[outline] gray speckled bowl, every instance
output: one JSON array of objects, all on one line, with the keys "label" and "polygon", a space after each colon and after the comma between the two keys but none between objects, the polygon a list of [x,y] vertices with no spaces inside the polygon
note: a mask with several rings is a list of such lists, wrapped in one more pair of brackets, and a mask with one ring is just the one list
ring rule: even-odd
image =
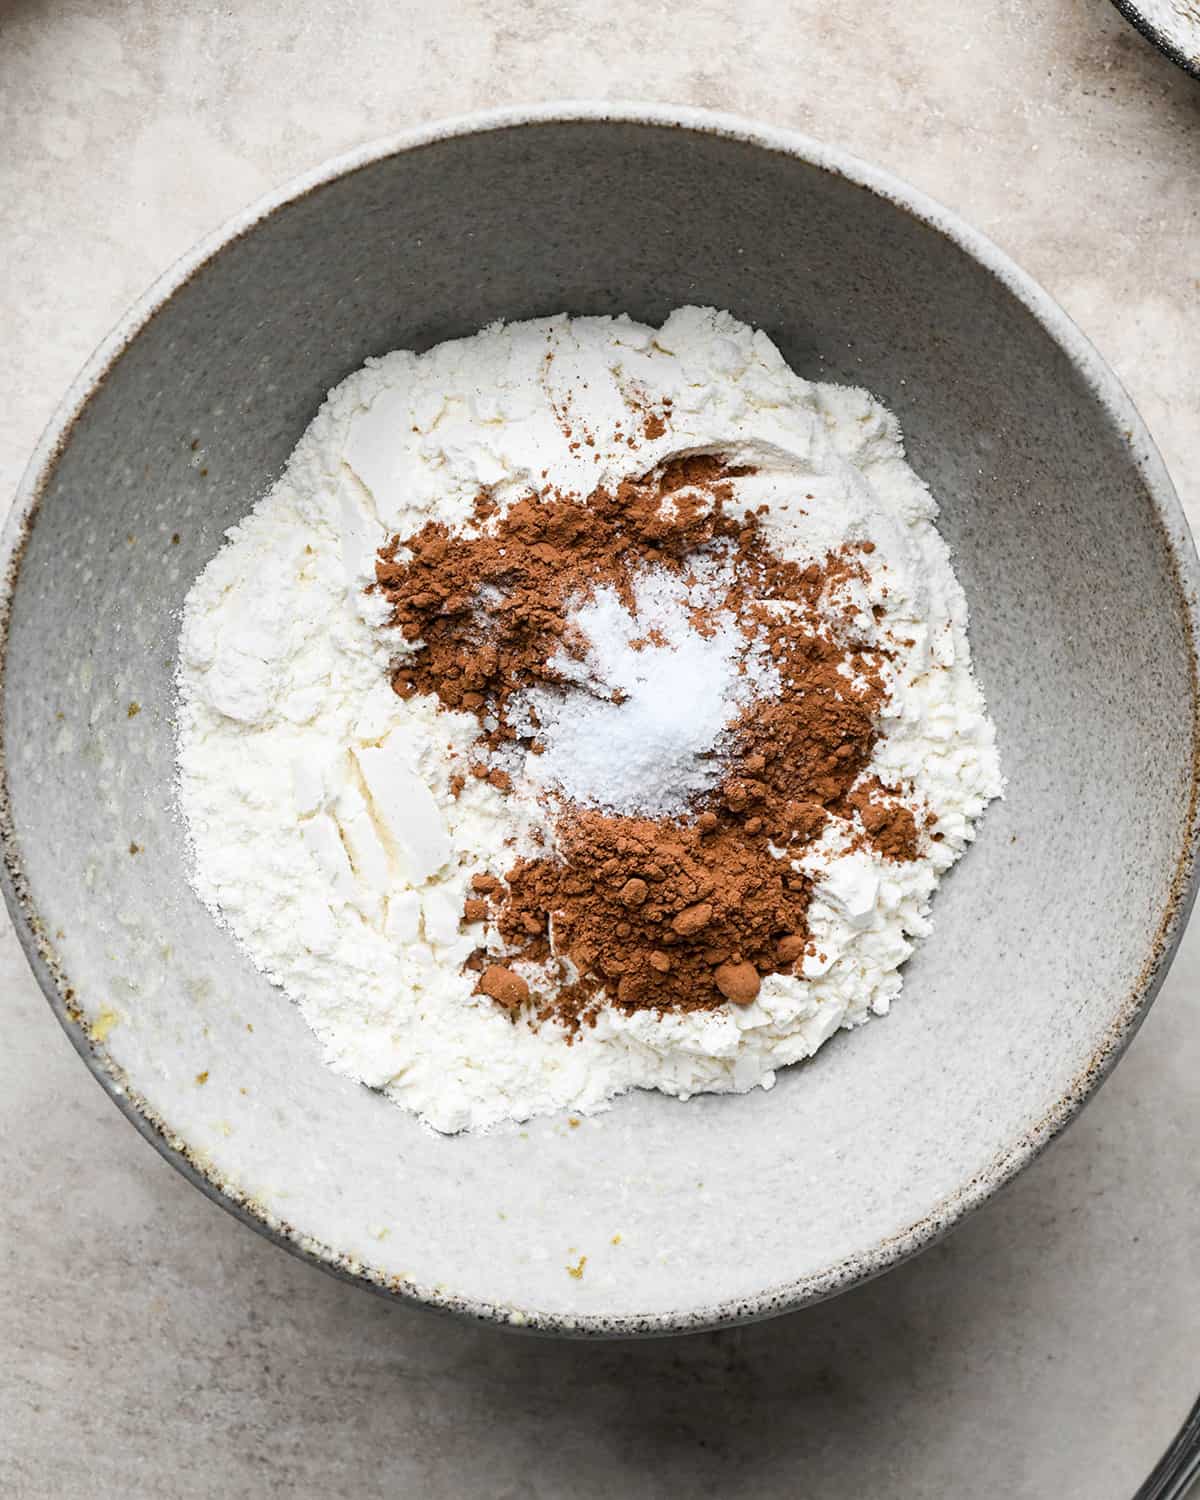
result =
[{"label": "gray speckled bowl", "polygon": [[1194,76],[1200,79],[1200,0],[1142,0],[1112,0],[1116,7],[1147,39],[1176,64]]},{"label": "gray speckled bowl", "polygon": [[[280,1243],[370,1287],[499,1322],[566,1333],[656,1333],[768,1315],[839,1291],[924,1246],[1013,1175],[1077,1110],[1128,1042],[1163,977],[1193,893],[1196,820],[1196,560],[1178,503],[1140,421],[1110,372],[1058,309],[990,244],[893,179],[797,137],[691,111],[565,107],[444,124],[343,158],[252,210],[193,253],[152,290],[90,363],[31,462],[9,529],[3,700],[5,894],[41,986],[83,1056],[131,1121],[199,1188]],[[172,666],[179,608],[189,584],[282,464],[327,389],[370,355],[462,335],[496,318],[621,310],[651,321],[683,301],[714,303],[769,331],[802,374],[865,384],[900,414],[916,469],[933,484],[971,606],[978,667],[998,725],[1010,791],[937,898],[935,934],[909,965],[903,996],[888,1019],[839,1038],[767,1093],[688,1102],[638,1095],[575,1128],[556,1118],[478,1138],[441,1139],[377,1096],[327,1070],[297,1010],[253,970],[189,892],[172,800]]]}]

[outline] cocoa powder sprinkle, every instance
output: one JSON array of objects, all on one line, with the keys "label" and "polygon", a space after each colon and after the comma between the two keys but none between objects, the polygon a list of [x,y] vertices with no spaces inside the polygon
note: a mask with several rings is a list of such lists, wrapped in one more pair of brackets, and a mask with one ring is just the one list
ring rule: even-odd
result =
[{"label": "cocoa powder sprinkle", "polygon": [[[513,712],[516,695],[538,685],[569,687],[553,660],[582,650],[571,625],[571,609],[607,585],[632,609],[634,576],[649,567],[682,576],[716,545],[733,549],[737,567],[720,610],[769,653],[778,673],[780,690],[745,709],[726,734],[721,780],[680,817],[636,817],[563,802],[557,806],[553,848],[517,861],[503,875],[476,873],[462,919],[487,923],[494,937],[468,961],[482,993],[509,1013],[576,1026],[592,1024],[603,1002],[623,1010],[690,1011],[753,1003],[765,974],[794,971],[811,945],[806,920],[812,884],[794,865],[835,816],[855,840],[893,861],[918,858],[924,831],[909,790],[866,779],[884,699],[887,647],[863,636],[856,609],[841,602],[840,586],[862,578],[871,543],[848,544],[819,563],[782,561],[767,546],[757,515],[732,513],[733,482],[742,472],[709,455],[674,461],[642,478],[581,498],[548,490],[516,501],[501,516],[488,495],[480,496],[471,533],[454,536],[438,521],[382,549],[374,585],[391,607],[390,621],[415,648],[397,663],[392,686],[401,697],[432,692],[446,708],[472,713],[480,724],[471,772],[507,794],[525,753],[540,750],[535,732]],[[692,627],[702,634],[717,628],[712,606],[693,610]]]}]

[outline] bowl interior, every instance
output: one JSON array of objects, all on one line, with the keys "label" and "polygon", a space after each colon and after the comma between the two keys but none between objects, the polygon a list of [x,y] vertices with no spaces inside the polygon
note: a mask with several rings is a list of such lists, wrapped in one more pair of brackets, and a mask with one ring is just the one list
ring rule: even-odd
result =
[{"label": "bowl interior", "polygon": [[[1119,423],[1061,347],[1002,280],[900,204],[796,156],[733,137],[659,124],[583,120],[533,123],[442,138],[366,165],[289,202],[226,245],[161,307],[108,370],[51,466],[15,579],[4,685],[5,745],[15,859],[62,978],[124,1079],[210,1178],[297,1237],[435,1298],[566,1324],[649,1328],[773,1310],[880,1268],[915,1226],[936,1227],[1079,1090],[1137,1008],[1176,889],[1190,819],[1194,704],[1191,645],[1176,559]],[[935,933],[910,964],[892,1017],[837,1040],[767,1093],[686,1103],[636,1095],[575,1129],[555,1118],[477,1138],[440,1139],[379,1097],[327,1070],[297,1010],[253,969],[190,893],[172,795],[172,674],[181,601],[230,526],[270,484],[328,388],[374,353],[433,344],[493,321],[557,312],[623,312],[654,322],[682,302],[715,304],[768,331],[801,374],[865,385],[900,415],[915,468],[932,484],[970,603],[976,664],[997,723],[1009,790],[935,900]]]}]

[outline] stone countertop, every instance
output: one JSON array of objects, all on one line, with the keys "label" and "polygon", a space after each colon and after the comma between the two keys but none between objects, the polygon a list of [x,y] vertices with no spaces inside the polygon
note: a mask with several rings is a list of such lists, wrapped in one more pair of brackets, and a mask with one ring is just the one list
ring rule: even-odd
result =
[{"label": "stone countertop", "polygon": [[[184,1500],[268,1495],[562,1497],[702,1495],[1129,1498],[1200,1389],[1200,1223],[1191,1173],[1200,1118],[1199,923],[1131,1052],[1080,1121],[1008,1190],[926,1255],[848,1296],[774,1323],[681,1340],[593,1345],[531,1341],[385,1304],[279,1252],[206,1202],[137,1137],[88,1076],[35,989],[11,932],[0,938],[5,1031],[0,1057],[0,1350],[0,1476],[16,1500]],[[667,3],[662,0],[445,0],[445,4],[261,0],[0,0],[0,318],[7,365],[0,411],[0,494],[10,496],[38,434],[81,363],[121,312],[181,252],[252,198],[338,151],[400,127],[488,105],[561,97],[641,98],[716,107],[803,130],[896,171],[990,235],[1059,299],[1124,379],[1157,438],[1194,523],[1200,518],[1200,86],[1158,55],[1105,0],[905,0]]]}]

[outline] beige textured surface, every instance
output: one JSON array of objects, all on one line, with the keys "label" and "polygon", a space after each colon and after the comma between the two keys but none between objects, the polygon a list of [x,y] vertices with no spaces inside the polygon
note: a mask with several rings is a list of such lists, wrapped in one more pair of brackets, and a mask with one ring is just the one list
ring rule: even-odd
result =
[{"label": "beige textured surface", "polygon": [[[386,1306],[282,1255],[206,1203],[142,1143],[87,1076],[29,979],[11,933],[0,939],[5,1046],[0,1050],[0,1493],[30,1500],[287,1495],[555,1497],[709,1495],[1128,1497],[1200,1386],[1200,1244],[1192,1174],[1200,1117],[1199,924],[1136,1046],[1079,1124],[1010,1190],[924,1258],[846,1298],[772,1325],[655,1345],[547,1346]],[[1158,56],[1103,0],[933,0],[666,5],[655,0],[314,4],[0,0],[0,320],[7,370],[0,410],[0,493],[7,497],[63,388],[117,315],[171,259],[255,195],[344,147],[408,124],[489,104],[553,97],[639,97],[720,107],[800,128],[895,170],[989,233],[1061,300],[1124,378],[1158,439],[1194,522],[1200,520],[1200,87]]]}]

